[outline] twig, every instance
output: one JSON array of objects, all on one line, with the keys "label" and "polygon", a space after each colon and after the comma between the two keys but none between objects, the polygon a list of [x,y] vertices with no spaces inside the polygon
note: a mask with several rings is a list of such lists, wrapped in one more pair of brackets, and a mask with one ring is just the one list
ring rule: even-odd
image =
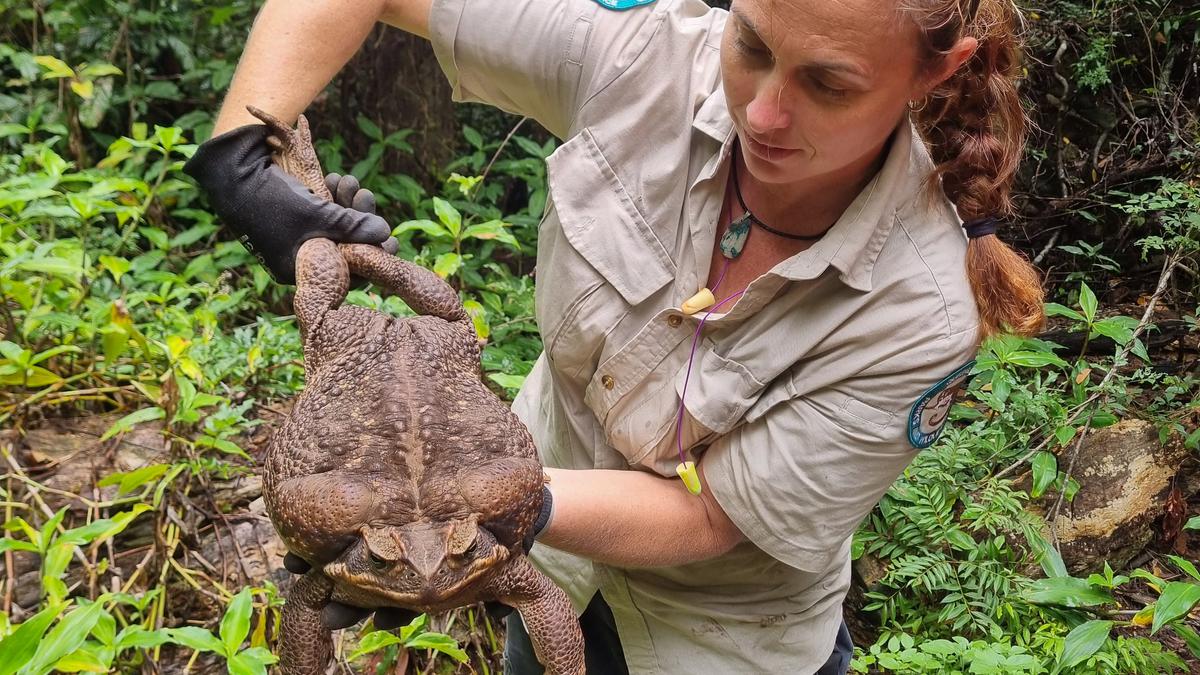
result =
[{"label": "twig", "polygon": [[[493,165],[509,142],[519,129],[529,118],[523,116],[513,127],[499,145],[483,171],[477,184],[479,186],[483,185]],[[481,188],[476,187],[471,196],[470,201],[473,203],[477,198]]]}]

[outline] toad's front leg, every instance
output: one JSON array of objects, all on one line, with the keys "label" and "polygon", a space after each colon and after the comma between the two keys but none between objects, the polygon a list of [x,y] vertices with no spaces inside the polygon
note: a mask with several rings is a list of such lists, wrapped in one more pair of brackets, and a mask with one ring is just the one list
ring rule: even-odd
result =
[{"label": "toad's front leg", "polygon": [[546,576],[535,568],[525,556],[518,556],[491,581],[489,590],[501,602],[517,609],[527,629],[537,657],[550,675],[579,675],[585,672],[583,636],[573,608],[566,594]]},{"label": "toad's front leg", "polygon": [[322,624],[321,612],[330,599],[333,584],[325,575],[316,569],[312,569],[293,583],[281,613],[281,636],[278,652],[280,656],[280,672],[284,675],[323,675],[332,658],[333,648],[331,631]]}]

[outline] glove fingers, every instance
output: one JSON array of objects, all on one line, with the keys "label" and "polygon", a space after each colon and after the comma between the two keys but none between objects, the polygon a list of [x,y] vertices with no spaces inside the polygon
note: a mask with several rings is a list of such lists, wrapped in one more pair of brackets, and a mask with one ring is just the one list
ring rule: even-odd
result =
[{"label": "glove fingers", "polygon": [[372,214],[376,213],[376,201],[373,192],[367,189],[359,189],[354,195],[353,199],[350,205],[354,210]]},{"label": "glove fingers", "polygon": [[370,614],[371,610],[364,608],[347,605],[331,601],[321,610],[321,620],[323,625],[330,630],[337,630],[346,628],[360,622]]},{"label": "glove fingers", "polygon": [[341,178],[334,193],[336,203],[340,205],[349,205],[353,204],[356,194],[360,188],[360,184],[356,177],[349,175],[341,176]]},{"label": "glove fingers", "polygon": [[285,568],[290,572],[296,574],[305,574],[311,569],[311,565],[307,562],[292,552],[287,552],[284,557],[283,562]]},{"label": "glove fingers", "polygon": [[396,237],[390,237],[381,244],[384,251],[391,255],[397,255],[399,245]]},{"label": "glove fingers", "polygon": [[402,608],[388,607],[378,609],[375,614],[373,622],[375,627],[382,630],[391,630],[399,627],[408,625],[420,613]]},{"label": "glove fingers", "polygon": [[342,177],[340,174],[331,172],[324,177],[325,184],[330,192],[332,194],[336,197],[338,185]]},{"label": "glove fingers", "polygon": [[391,236],[391,228],[384,219],[376,215],[342,207],[326,202],[321,208],[324,213],[321,219],[329,224],[330,237],[336,241],[352,243],[380,244]]}]

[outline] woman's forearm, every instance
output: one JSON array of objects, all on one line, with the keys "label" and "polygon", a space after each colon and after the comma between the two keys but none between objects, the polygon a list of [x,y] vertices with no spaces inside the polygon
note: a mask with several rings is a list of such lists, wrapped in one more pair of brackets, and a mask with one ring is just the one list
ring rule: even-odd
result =
[{"label": "woman's forearm", "polygon": [[720,508],[707,490],[700,496],[690,495],[680,479],[668,479],[640,471],[596,470],[564,470],[547,468],[554,501],[554,516],[539,539],[540,543],[604,563],[624,567],[649,567],[678,565],[714,557],[727,551],[745,538]]},{"label": "woman's forearm", "polygon": [[247,114],[246,104],[254,105],[288,122],[294,120],[329,82],[359,48],[374,25],[382,21],[419,35],[428,37],[428,17],[431,0],[269,0],[258,15],[213,131],[215,136],[238,126],[259,121]]}]

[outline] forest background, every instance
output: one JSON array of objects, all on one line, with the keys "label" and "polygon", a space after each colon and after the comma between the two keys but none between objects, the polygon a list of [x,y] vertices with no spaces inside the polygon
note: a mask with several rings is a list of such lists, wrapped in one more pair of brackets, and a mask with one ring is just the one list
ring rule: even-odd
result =
[{"label": "forest background", "polygon": [[[245,0],[197,3],[174,0],[0,0],[0,598],[0,675],[54,672],[263,672],[272,663],[283,583],[279,547],[260,502],[263,443],[304,382],[289,287],[275,285],[220,225],[180,166],[208,134],[258,4]],[[1019,217],[1002,234],[1044,270],[1051,323],[1039,339],[994,338],[982,346],[973,380],[941,441],[918,457],[854,537],[855,585],[845,607],[858,645],[856,672],[1019,673],[1200,673],[1196,609],[1200,597],[1200,473],[1197,469],[1197,285],[1200,268],[1200,4],[1193,1],[1023,0],[1028,53],[1020,91],[1034,121],[1018,188]],[[512,397],[541,349],[532,304],[537,226],[546,198],[544,161],[557,143],[533,123],[477,106],[456,106],[426,43],[381,28],[309,111],[325,169],[355,174],[379,196],[381,213],[396,226],[403,256],[430,267],[458,288],[486,345],[482,360],[489,384]],[[339,667],[356,672],[498,672],[504,624],[475,607],[385,632],[362,626],[339,635]],[[409,311],[398,300],[356,289],[349,301],[401,314]]]}]

